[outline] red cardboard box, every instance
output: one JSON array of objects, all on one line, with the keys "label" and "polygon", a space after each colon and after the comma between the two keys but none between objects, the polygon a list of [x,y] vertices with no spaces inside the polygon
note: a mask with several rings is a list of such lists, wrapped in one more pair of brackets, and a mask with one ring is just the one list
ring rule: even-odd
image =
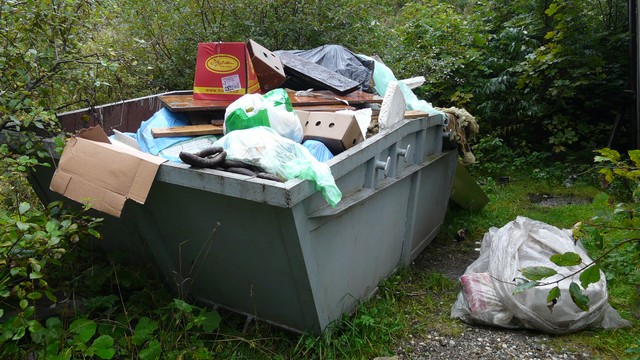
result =
[{"label": "red cardboard box", "polygon": [[260,92],[260,85],[249,54],[246,43],[240,42],[217,42],[215,43],[200,43],[198,47],[193,94],[194,99],[209,100],[234,100],[245,94]]}]

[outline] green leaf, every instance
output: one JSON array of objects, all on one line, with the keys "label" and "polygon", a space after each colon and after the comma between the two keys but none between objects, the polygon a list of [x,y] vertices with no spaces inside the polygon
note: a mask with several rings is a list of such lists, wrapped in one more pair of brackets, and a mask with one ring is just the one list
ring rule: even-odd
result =
[{"label": "green leaf", "polygon": [[549,291],[547,298],[547,303],[551,303],[558,299],[561,295],[561,294],[560,290],[558,286],[556,286]]},{"label": "green leaf", "polygon": [[588,286],[593,283],[597,283],[601,279],[600,273],[600,269],[598,265],[599,264],[595,264],[582,271],[579,278],[581,283],[582,288],[587,289]]},{"label": "green leaf", "polygon": [[19,204],[19,214],[21,215],[27,212],[31,207],[31,206],[29,203],[23,202]]},{"label": "green leaf", "polygon": [[4,314],[4,309],[0,308],[0,318],[2,318]]},{"label": "green leaf", "polygon": [[540,284],[538,281],[530,281],[528,282],[524,282],[516,286],[513,291],[513,294],[516,294],[521,293],[528,289],[532,288]]},{"label": "green leaf", "polygon": [[59,222],[54,220],[49,220],[51,221],[48,221],[45,227],[46,231],[49,233],[51,233],[58,229]]},{"label": "green leaf", "polygon": [[111,359],[115,354],[115,349],[113,348],[114,340],[111,336],[107,335],[101,335],[93,341],[92,347],[93,347],[97,356],[102,359]]},{"label": "green leaf", "polygon": [[22,299],[19,303],[21,309],[26,309],[28,305],[28,300],[24,299]]},{"label": "green leaf", "polygon": [[640,150],[629,150],[628,153],[632,162],[633,161],[636,167],[640,167]]},{"label": "green leaf", "polygon": [[576,266],[582,263],[582,259],[577,253],[571,252],[567,252],[563,254],[555,254],[550,257],[550,261],[559,266]]},{"label": "green leaf", "polygon": [[621,157],[619,152],[615,150],[607,148],[602,148],[604,149],[599,149],[595,151],[599,153],[603,156],[609,159],[614,162],[616,162],[620,161]]},{"label": "green leaf", "polygon": [[158,322],[147,317],[142,317],[136,326],[132,338],[132,343],[138,345],[143,343],[153,338],[153,334],[158,328]]},{"label": "green leaf", "polygon": [[179,299],[174,299],[175,306],[180,310],[185,311],[183,312],[191,313],[193,307],[184,301]]},{"label": "green leaf", "polygon": [[87,229],[88,233],[98,239],[102,238],[101,237],[100,233],[97,231],[93,229]]},{"label": "green leaf", "polygon": [[161,354],[162,350],[160,343],[156,340],[152,340],[152,341],[148,343],[146,347],[140,352],[139,356],[141,360],[154,360],[159,359]]},{"label": "green leaf", "polygon": [[213,310],[212,311],[206,312],[204,315],[206,319],[204,320],[202,324],[202,328],[205,332],[210,333],[218,329],[221,321],[221,317],[219,313],[217,311]]},{"label": "green leaf", "polygon": [[28,230],[28,229],[30,225],[28,223],[24,223],[20,221],[17,221],[16,224],[19,230],[24,231]]},{"label": "green leaf", "polygon": [[39,279],[43,277],[43,275],[41,273],[37,272],[34,271],[29,274],[29,278],[33,280],[34,279]]},{"label": "green leaf", "polygon": [[543,266],[536,266],[532,267],[527,267],[520,270],[523,276],[529,280],[540,280],[557,274],[557,271],[551,268]]},{"label": "green leaf", "polygon": [[572,300],[580,309],[584,311],[588,311],[589,309],[588,305],[589,299],[582,291],[582,290],[578,284],[573,281],[570,285],[569,290]]},{"label": "green leaf", "polygon": [[28,293],[27,298],[34,300],[36,300],[42,298],[42,293],[38,292],[33,292],[29,294]]},{"label": "green leaf", "polygon": [[88,342],[91,338],[95,334],[97,326],[95,322],[91,320],[85,318],[81,318],[72,322],[70,326],[69,325],[69,330],[77,335],[77,339],[83,344]]}]

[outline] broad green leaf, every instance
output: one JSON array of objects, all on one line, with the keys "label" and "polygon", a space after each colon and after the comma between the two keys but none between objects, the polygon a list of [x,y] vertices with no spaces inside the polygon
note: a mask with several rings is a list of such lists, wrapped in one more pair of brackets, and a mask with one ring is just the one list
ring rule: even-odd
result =
[{"label": "broad green leaf", "polygon": [[34,279],[39,279],[43,277],[43,275],[41,273],[37,272],[34,271],[29,274],[29,278],[33,280]]},{"label": "broad green leaf", "polygon": [[556,286],[549,291],[547,298],[547,303],[552,303],[553,301],[558,299],[561,295],[561,294],[560,290],[558,286]]},{"label": "broad green leaf", "polygon": [[52,236],[49,240],[47,244],[49,247],[57,245],[60,241],[60,237],[58,236]]},{"label": "broad green leaf", "polygon": [[42,293],[38,292],[33,292],[29,294],[28,293],[27,298],[34,300],[36,300],[42,298]]},{"label": "broad green leaf", "polygon": [[210,333],[218,329],[221,321],[221,317],[217,311],[213,310],[212,311],[206,312],[204,315],[206,319],[204,320],[202,324],[202,328],[205,332]]},{"label": "broad green leaf", "polygon": [[107,335],[102,335],[95,339],[92,345],[95,351],[95,355],[102,359],[111,359],[115,354],[115,349],[113,348],[114,340],[111,336]]},{"label": "broad green leaf", "polygon": [[142,317],[136,326],[132,338],[132,343],[138,345],[152,339],[154,333],[158,328],[158,322],[147,317]]},{"label": "broad green leaf", "polygon": [[31,207],[31,206],[29,203],[23,202],[19,204],[19,214],[21,215],[27,212]]},{"label": "broad green leaf", "polygon": [[4,309],[0,308],[0,318],[2,318],[4,314]]},{"label": "broad green leaf", "polygon": [[88,233],[96,238],[100,239],[101,237],[100,233],[97,231],[93,229],[87,229]]},{"label": "broad green leaf", "polygon": [[20,326],[15,333],[12,338],[12,340],[18,340],[25,336],[26,331],[26,327],[24,326]]},{"label": "broad green leaf", "polygon": [[24,231],[28,230],[30,225],[28,223],[20,222],[22,221],[17,221],[16,224],[19,230]]},{"label": "broad green leaf", "polygon": [[613,171],[611,169],[607,168],[602,168],[604,169],[600,169],[599,172],[600,174],[604,175],[605,179],[605,180],[607,183],[611,183],[613,181],[614,177]]},{"label": "broad green leaf", "polygon": [[152,341],[148,343],[146,347],[140,352],[139,356],[141,360],[155,360],[159,359],[161,354],[162,350],[160,343],[156,340],[152,340]]},{"label": "broad green leaf", "polygon": [[550,261],[559,266],[576,266],[582,263],[581,257],[577,253],[571,252],[567,252],[562,254],[555,254],[550,257]]},{"label": "broad green leaf", "polygon": [[640,150],[629,150],[628,153],[631,160],[635,165],[636,167],[640,167]]},{"label": "broad green leaf", "polygon": [[45,227],[46,231],[49,233],[51,233],[58,229],[59,222],[55,220],[51,220],[49,221],[48,221]]},{"label": "broad green leaf", "polygon": [[536,266],[532,267],[527,267],[520,270],[523,276],[529,280],[540,280],[557,274],[557,271],[551,268],[542,266]]},{"label": "broad green leaf", "polygon": [[178,299],[174,299],[174,301],[176,308],[185,312],[190,313],[192,310],[192,306],[185,302],[185,301]]},{"label": "broad green leaf", "polygon": [[92,338],[96,331],[97,326],[95,322],[91,320],[85,318],[81,318],[72,322],[70,326],[69,325],[69,330],[77,335],[77,339],[83,344],[88,342]]},{"label": "broad green leaf", "polygon": [[532,288],[540,284],[538,281],[528,281],[530,282],[526,282],[519,284],[514,288],[513,293],[514,294],[522,293],[523,292],[528,289]]},{"label": "broad green leaf", "polygon": [[588,311],[589,309],[588,305],[589,299],[582,291],[582,290],[578,284],[574,282],[572,282],[569,287],[569,291],[571,296],[572,301],[583,311]]},{"label": "broad green leaf", "polygon": [[600,269],[598,265],[599,264],[595,264],[582,271],[579,277],[581,284],[582,288],[587,289],[588,286],[593,283],[597,283],[600,279]]},{"label": "broad green leaf", "polygon": [[604,149],[599,149],[595,151],[597,152],[603,156],[615,162],[619,162],[621,158],[620,154],[618,151],[608,148],[602,148]]},{"label": "broad green leaf", "polygon": [[24,299],[23,299],[19,302],[20,308],[25,309],[27,308],[28,304],[28,300]]}]

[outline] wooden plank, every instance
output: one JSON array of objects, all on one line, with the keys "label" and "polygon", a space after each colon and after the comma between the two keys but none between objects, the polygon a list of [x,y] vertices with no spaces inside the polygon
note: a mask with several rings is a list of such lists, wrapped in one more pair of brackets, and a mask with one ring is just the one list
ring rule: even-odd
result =
[{"label": "wooden plank", "polygon": [[288,52],[277,52],[284,66],[286,74],[303,79],[318,88],[328,89],[340,95],[345,95],[359,88],[359,83],[340,74],[299,56]]},{"label": "wooden plank", "polygon": [[[331,105],[351,106],[353,105],[371,103],[381,103],[383,99],[379,96],[358,90],[344,96],[339,96],[329,91],[323,91],[314,91],[304,96],[297,96],[295,91],[288,91],[289,97],[293,106],[308,106]],[[168,95],[160,96],[159,98],[164,106],[173,112],[215,111],[224,110],[232,103],[232,100],[195,100],[191,94],[183,94],[179,95]]]},{"label": "wooden plank", "polygon": [[295,107],[294,105],[294,110],[313,111],[318,111],[333,112],[343,110],[356,110],[356,108],[352,106],[342,105],[296,105]]},{"label": "wooden plank", "polygon": [[151,131],[153,138],[166,137],[193,136],[208,135],[216,135],[223,134],[223,126],[219,125],[207,124],[203,124],[199,125],[195,125],[161,128],[152,128]]},{"label": "wooden plank", "polygon": [[429,116],[429,113],[421,110],[406,110],[404,114],[404,119],[417,119],[427,117]]}]

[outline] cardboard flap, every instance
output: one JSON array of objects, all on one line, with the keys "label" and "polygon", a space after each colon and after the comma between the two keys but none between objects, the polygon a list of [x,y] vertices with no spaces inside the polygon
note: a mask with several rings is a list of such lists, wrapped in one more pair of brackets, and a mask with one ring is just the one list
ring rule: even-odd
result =
[{"label": "cardboard flap", "polygon": [[[100,211],[119,217],[126,199],[131,199],[140,203],[144,203],[149,192],[160,164],[166,160],[126,146],[118,146],[108,143],[92,141],[81,137],[68,140],[50,185],[50,189],[80,203],[87,204]],[[100,137],[99,132],[93,132],[92,138]]]}]

